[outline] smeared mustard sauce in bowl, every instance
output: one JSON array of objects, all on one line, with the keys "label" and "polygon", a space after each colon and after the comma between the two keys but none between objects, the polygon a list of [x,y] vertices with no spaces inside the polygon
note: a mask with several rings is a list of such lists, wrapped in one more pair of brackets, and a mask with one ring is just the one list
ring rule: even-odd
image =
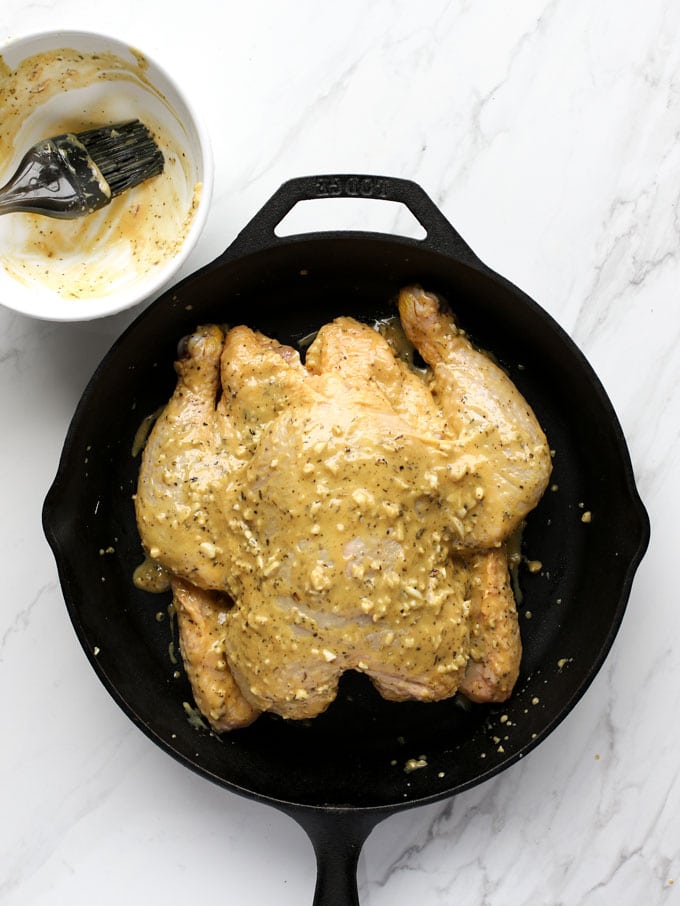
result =
[{"label": "smeared mustard sauce in bowl", "polygon": [[[141,53],[126,47],[125,57],[112,51],[86,50],[67,45],[53,49],[39,50],[13,63],[0,51],[0,186],[11,176],[26,150],[40,139],[66,131],[74,132],[138,117],[150,129],[166,160],[163,173],[114,198],[109,205],[86,217],[66,222],[37,214],[17,213],[0,216],[0,302],[41,317],[70,320],[69,304],[74,319],[99,315],[76,303],[103,304],[106,313],[133,305],[156,288],[158,280],[180,253],[191,232],[205,187],[196,154],[197,139],[187,128],[186,111],[178,111],[170,98],[156,85],[155,70]],[[7,302],[8,279],[41,301],[43,312],[27,310]]]}]

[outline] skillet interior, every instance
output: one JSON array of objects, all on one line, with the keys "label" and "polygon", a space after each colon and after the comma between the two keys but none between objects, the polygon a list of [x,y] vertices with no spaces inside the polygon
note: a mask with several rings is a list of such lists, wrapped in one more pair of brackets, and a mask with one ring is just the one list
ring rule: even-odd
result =
[{"label": "skillet interior", "polygon": [[[547,315],[516,288],[494,274],[413,241],[375,234],[326,234],[288,239],[251,255],[226,256],[184,281],[143,313],[114,346],[90,382],[73,419],[55,482],[44,505],[44,525],[55,554],[70,616],[86,653],[111,694],[148,735],[173,755],[212,780],[249,795],[307,806],[396,807],[456,793],[496,773],[530,750],[570,711],[601,665],[622,618],[634,570],[647,542],[647,518],[633,485],[627,451],[616,417],[595,375],[573,344]],[[346,676],[338,700],[326,714],[305,725],[263,715],[252,727],[219,738],[191,724],[181,703],[192,701],[185,677],[173,678],[169,623],[155,620],[169,599],[136,591],[130,578],[141,557],[132,504],[138,466],[130,447],[141,421],[166,401],[176,383],[172,366],[178,341],[202,322],[245,323],[292,345],[335,315],[350,314],[367,321],[393,313],[392,301],[400,285],[415,280],[448,299],[462,324],[480,345],[493,351],[533,406],[555,452],[553,481],[557,486],[530,517],[524,536],[525,553],[545,566],[537,575],[521,568],[523,664],[515,695],[505,706],[467,706],[456,700],[430,705],[385,703],[361,677]],[[427,768],[405,773],[407,759],[426,755]],[[590,525],[580,521],[585,508],[594,514]]]}]

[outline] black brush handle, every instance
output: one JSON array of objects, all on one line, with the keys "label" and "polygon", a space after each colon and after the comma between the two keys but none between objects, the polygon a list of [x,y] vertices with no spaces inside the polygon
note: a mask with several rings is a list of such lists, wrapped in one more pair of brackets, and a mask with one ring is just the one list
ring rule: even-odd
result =
[{"label": "black brush handle", "polygon": [[15,174],[0,190],[0,214],[21,212],[42,214],[59,219],[72,219],[95,211],[109,203],[111,195],[104,190],[94,172],[87,150],[69,135],[60,135],[37,143],[22,158]]},{"label": "black brush handle", "polygon": [[375,826],[388,815],[369,811],[335,810],[322,808],[311,810],[285,809],[304,829],[312,842],[316,858],[317,876],[312,906],[359,906],[357,878],[357,866],[363,844]]},{"label": "black brush handle", "polygon": [[[484,266],[435,204],[419,185],[407,179],[382,176],[354,174],[337,174],[294,178],[284,183],[265,204],[236,238],[223,257],[228,258],[245,255],[268,248],[287,241],[276,236],[275,229],[298,202],[318,199],[353,198],[402,203],[422,226],[427,235],[422,240],[403,237],[389,237],[408,244],[427,247],[477,267]],[[352,235],[351,230],[340,235]]]}]

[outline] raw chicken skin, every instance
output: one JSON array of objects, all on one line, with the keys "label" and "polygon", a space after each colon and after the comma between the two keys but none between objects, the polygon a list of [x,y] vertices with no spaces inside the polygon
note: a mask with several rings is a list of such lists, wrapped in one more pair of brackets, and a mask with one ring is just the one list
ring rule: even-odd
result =
[{"label": "raw chicken skin", "polygon": [[221,593],[199,589],[182,579],[175,577],[171,581],[173,593],[173,601],[178,622],[180,639],[180,649],[197,706],[203,715],[207,717],[214,729],[224,731],[250,724],[260,713],[244,699],[227,665],[224,640],[225,634],[226,614],[231,604]]},{"label": "raw chicken skin", "polygon": [[198,706],[217,731],[248,724],[263,710],[296,719],[314,717],[334,700],[340,675],[349,669],[366,673],[385,699],[435,701],[462,691],[474,701],[504,701],[518,676],[521,646],[503,544],[541,497],[551,472],[548,444],[532,411],[503,371],[473,346],[433,295],[413,286],[400,292],[399,311],[404,332],[432,369],[426,376],[411,369],[376,330],[347,317],[321,328],[302,363],[297,352],[243,326],[224,333],[214,325],[199,328],[184,346],[175,392],[151,433],[143,455],[135,504],[140,535],[147,554],[171,573],[184,660]]},{"label": "raw chicken skin", "polygon": [[459,690],[474,702],[504,701],[509,697],[519,674],[521,655],[521,642],[517,614],[505,549],[500,548],[472,555],[462,568],[468,568],[470,604],[470,658]]}]

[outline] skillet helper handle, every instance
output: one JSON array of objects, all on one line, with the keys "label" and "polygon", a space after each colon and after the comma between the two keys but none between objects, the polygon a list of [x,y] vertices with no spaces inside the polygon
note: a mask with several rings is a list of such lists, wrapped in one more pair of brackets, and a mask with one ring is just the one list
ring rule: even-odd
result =
[{"label": "skillet helper handle", "polygon": [[359,815],[339,812],[331,813],[323,811],[319,813],[305,812],[294,816],[307,833],[313,845],[317,867],[317,875],[313,901],[313,906],[360,906],[358,893],[357,868],[362,846],[371,831],[381,818],[373,815]]},{"label": "skillet helper handle", "polygon": [[264,205],[237,237],[225,253],[226,257],[238,256],[276,246],[284,241],[276,236],[275,229],[298,202],[320,199],[349,198],[402,203],[422,226],[426,234],[424,240],[395,237],[404,243],[428,247],[478,267],[483,265],[474,253],[424,190],[415,181],[394,177],[354,174],[340,174],[299,177],[285,182]]}]

